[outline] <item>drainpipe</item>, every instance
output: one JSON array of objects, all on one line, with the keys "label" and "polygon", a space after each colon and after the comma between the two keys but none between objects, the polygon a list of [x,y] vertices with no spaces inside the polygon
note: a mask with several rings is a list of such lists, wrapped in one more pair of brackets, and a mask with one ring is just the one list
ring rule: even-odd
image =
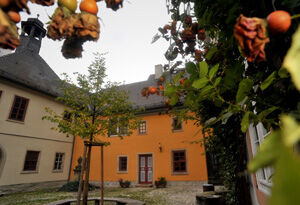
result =
[{"label": "drainpipe", "polygon": [[73,136],[72,148],[70,160],[69,172],[68,177],[68,182],[70,182],[70,177],[72,169],[72,163],[74,148],[75,140],[75,136]]}]

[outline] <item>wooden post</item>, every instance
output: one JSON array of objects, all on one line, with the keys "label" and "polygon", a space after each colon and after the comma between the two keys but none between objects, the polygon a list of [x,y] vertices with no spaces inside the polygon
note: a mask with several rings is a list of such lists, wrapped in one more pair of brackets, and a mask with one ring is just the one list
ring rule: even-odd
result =
[{"label": "wooden post", "polygon": [[85,176],[85,180],[83,192],[83,205],[87,205],[88,199],[89,180],[90,164],[91,158],[90,160],[91,156],[91,150],[92,146],[90,143],[88,146],[87,158],[87,162],[86,164],[87,164]]},{"label": "wooden post", "polygon": [[83,175],[85,170],[86,164],[86,155],[87,147],[88,146],[84,145],[83,158],[81,166],[80,180],[79,183],[77,198],[77,202],[76,205],[80,205],[81,196],[82,190],[83,179]]},{"label": "wooden post", "polygon": [[104,205],[104,170],[103,166],[104,162],[103,157],[104,159],[103,155],[104,151],[103,153],[103,144],[101,147],[101,205]]}]

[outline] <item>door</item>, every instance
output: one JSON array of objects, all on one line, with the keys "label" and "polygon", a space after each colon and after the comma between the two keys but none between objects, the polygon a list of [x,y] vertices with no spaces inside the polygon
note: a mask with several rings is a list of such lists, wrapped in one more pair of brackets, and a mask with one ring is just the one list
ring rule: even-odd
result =
[{"label": "door", "polygon": [[139,155],[139,183],[142,184],[152,184],[153,178],[153,170],[152,155]]}]

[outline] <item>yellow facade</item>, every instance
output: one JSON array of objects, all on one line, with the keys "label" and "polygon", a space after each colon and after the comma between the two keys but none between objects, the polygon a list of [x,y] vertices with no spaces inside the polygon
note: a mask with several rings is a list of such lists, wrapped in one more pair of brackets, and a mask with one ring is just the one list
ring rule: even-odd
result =
[{"label": "yellow facade", "polygon": [[[118,137],[98,137],[102,140],[112,143],[104,149],[104,182],[116,182],[121,178],[124,180],[128,180],[136,184],[140,183],[139,175],[141,174],[139,170],[140,166],[140,155],[151,155],[153,160],[152,167],[153,174],[152,179],[152,183],[159,177],[165,177],[168,182],[172,181],[189,182],[187,181],[202,182],[207,182],[207,173],[205,151],[204,147],[199,144],[191,143],[192,142],[204,138],[196,125],[191,121],[182,123],[182,130],[172,131],[172,119],[169,115],[165,114],[152,113],[141,117],[146,121],[147,128],[146,134],[139,134],[136,129],[131,136],[124,136],[123,140]],[[90,180],[99,182],[101,174],[100,167],[100,147],[93,147],[92,151],[91,160]],[[186,155],[186,172],[174,172],[172,151],[184,150]],[[83,140],[78,137],[75,140],[72,165],[73,170],[77,164],[77,160],[83,153]],[[119,157],[127,156],[127,171],[119,171]],[[72,172],[71,178],[74,177]]]}]

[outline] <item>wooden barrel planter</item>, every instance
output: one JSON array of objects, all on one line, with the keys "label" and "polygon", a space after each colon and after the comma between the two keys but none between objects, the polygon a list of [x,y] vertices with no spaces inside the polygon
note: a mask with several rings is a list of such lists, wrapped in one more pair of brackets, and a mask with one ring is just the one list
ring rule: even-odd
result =
[{"label": "wooden barrel planter", "polygon": [[[104,201],[107,202],[115,202],[116,205],[145,205],[145,202],[144,202],[137,200],[130,199],[124,198],[106,198],[105,196]],[[76,199],[64,199],[66,200],[61,200],[53,202],[46,204],[47,205],[72,205],[70,204],[76,202]],[[96,205],[100,205],[100,202],[101,198],[99,197],[91,197],[93,198],[88,198],[88,201],[94,201],[94,204]]]}]

